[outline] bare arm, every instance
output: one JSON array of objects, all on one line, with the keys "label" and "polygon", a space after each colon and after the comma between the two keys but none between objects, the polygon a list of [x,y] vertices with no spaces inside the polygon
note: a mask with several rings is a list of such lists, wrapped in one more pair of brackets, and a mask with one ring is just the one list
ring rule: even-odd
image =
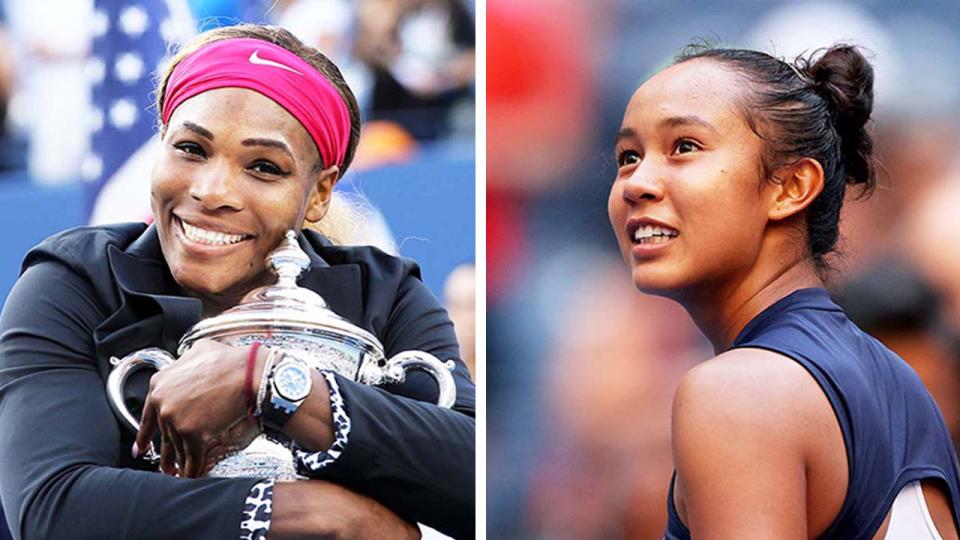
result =
[{"label": "bare arm", "polygon": [[277,483],[273,497],[273,512],[269,536],[273,540],[284,540],[314,538],[328,538],[342,540],[414,540],[420,538],[419,529],[403,520],[377,502],[332,483],[317,480]]},{"label": "bare arm", "polygon": [[823,440],[836,434],[822,429],[822,419],[833,420],[829,405],[813,378],[799,364],[768,351],[743,349],[730,351],[694,369],[683,378],[675,398],[673,412],[673,443],[677,477],[675,497],[679,514],[695,539],[807,538],[821,526],[822,516],[810,516],[808,505],[808,473]]}]

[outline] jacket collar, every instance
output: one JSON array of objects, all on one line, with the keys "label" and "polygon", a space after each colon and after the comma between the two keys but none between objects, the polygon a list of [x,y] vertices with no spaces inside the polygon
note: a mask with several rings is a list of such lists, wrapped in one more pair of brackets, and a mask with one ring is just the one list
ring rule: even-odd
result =
[{"label": "jacket collar", "polygon": [[[105,362],[112,356],[120,357],[145,347],[160,347],[175,354],[180,338],[201,319],[202,307],[200,300],[188,296],[172,277],[163,257],[155,224],[150,226],[125,249],[115,246],[107,247],[107,257],[111,275],[117,288],[119,305],[113,313],[94,330],[94,338],[98,358]],[[362,284],[360,267],[356,264],[330,264],[319,254],[331,246],[323,236],[312,235],[309,239],[301,234],[298,242],[311,260],[311,266],[298,281],[301,286],[315,291],[325,299],[331,309],[355,324],[360,324],[362,315]]]}]

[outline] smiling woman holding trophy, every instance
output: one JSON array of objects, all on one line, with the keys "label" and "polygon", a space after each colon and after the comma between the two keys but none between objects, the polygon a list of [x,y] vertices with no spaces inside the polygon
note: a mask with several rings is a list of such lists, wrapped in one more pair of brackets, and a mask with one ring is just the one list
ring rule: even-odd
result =
[{"label": "smiling woman holding trophy", "polygon": [[158,88],[161,146],[151,175],[153,225],[131,224],[75,229],[54,236],[29,252],[0,320],[0,493],[14,536],[28,538],[324,538],[416,538],[418,521],[460,539],[474,535],[474,386],[461,359],[450,318],[420,280],[416,265],[369,247],[343,247],[301,226],[324,220],[335,185],[352,160],[361,129],[357,103],[336,65],[280,28],[245,25],[204,32],[173,59]]}]

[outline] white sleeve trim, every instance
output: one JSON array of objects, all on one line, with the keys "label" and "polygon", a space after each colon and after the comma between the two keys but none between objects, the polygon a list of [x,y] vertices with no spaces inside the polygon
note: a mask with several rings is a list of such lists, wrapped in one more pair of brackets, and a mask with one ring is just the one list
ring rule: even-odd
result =
[{"label": "white sleeve trim", "polygon": [[343,452],[348,442],[351,424],[337,381],[333,373],[328,371],[321,371],[328,385],[331,409],[334,425],[334,433],[335,439],[330,448],[325,451],[311,452],[302,450],[294,443],[292,450],[298,472],[306,476],[316,473],[336,460]]},{"label": "white sleeve trim", "polygon": [[272,514],[272,500],[275,481],[270,478],[256,483],[251,489],[245,501],[240,526],[240,540],[265,540],[270,527]]}]

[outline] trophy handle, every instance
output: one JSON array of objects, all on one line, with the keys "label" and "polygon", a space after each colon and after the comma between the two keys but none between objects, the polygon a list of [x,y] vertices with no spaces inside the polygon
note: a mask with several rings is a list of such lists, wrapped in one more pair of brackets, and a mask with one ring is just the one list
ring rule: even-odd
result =
[{"label": "trophy handle", "polygon": [[[135,431],[139,431],[139,422],[125,406],[123,390],[127,380],[132,373],[141,369],[148,368],[158,371],[172,364],[176,360],[171,354],[161,348],[149,348],[133,352],[122,359],[112,357],[110,361],[115,367],[108,376],[106,385],[108,400],[114,412],[124,420]],[[145,458],[151,461],[159,460],[152,446],[145,451]]]},{"label": "trophy handle", "polygon": [[406,372],[410,369],[417,368],[422,369],[435,378],[439,388],[439,393],[437,405],[444,408],[451,408],[456,400],[456,387],[452,373],[455,366],[454,362],[450,360],[443,362],[433,355],[422,351],[415,351],[411,350],[398,353],[388,360],[383,368],[371,365],[361,373],[361,382],[374,385],[387,384],[399,384],[405,380]]}]

